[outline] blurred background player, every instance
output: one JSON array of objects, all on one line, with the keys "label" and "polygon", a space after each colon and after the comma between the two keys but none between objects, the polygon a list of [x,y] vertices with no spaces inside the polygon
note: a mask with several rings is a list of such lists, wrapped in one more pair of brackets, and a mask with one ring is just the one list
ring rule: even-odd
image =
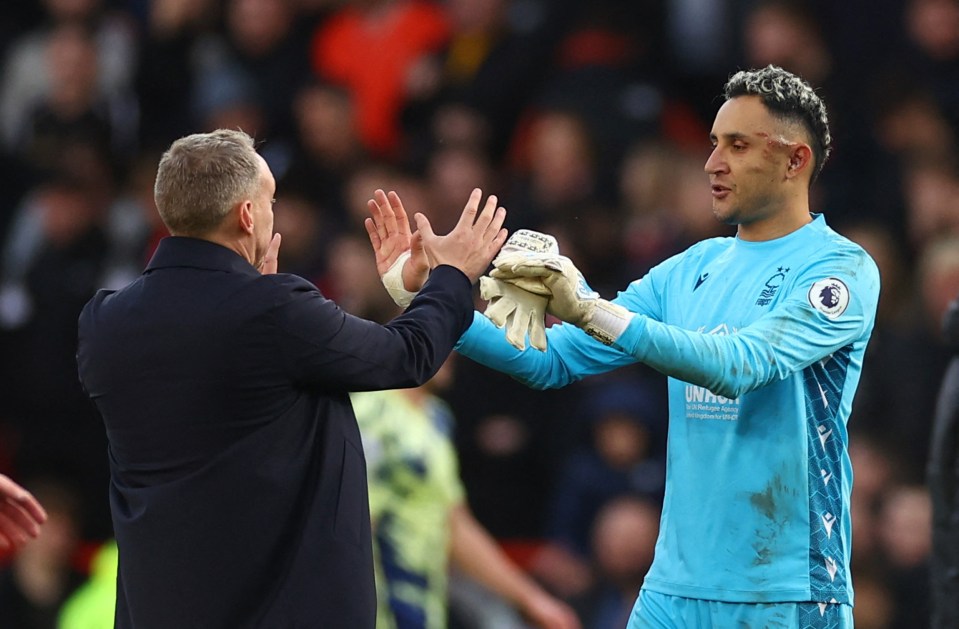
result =
[{"label": "blurred background player", "polygon": [[377,627],[384,629],[442,628],[448,625],[449,571],[451,567],[502,597],[535,626],[547,629],[578,629],[580,625],[573,610],[549,594],[511,561],[469,510],[459,476],[457,457],[451,439],[454,419],[448,406],[437,395],[451,380],[454,368],[449,359],[432,380],[417,388],[350,394],[363,440],[367,461],[377,589]]}]

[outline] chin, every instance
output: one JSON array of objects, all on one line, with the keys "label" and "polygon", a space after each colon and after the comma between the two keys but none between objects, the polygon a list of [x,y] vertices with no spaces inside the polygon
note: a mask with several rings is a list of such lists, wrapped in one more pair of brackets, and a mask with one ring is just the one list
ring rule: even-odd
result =
[{"label": "chin", "polygon": [[738,223],[735,212],[727,208],[728,209],[713,207],[713,213],[714,217],[718,222],[729,225],[734,225]]}]

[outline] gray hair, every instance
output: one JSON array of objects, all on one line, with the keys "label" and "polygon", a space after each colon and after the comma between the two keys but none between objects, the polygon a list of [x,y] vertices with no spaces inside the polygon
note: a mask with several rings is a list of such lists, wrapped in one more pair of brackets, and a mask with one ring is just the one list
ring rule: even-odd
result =
[{"label": "gray hair", "polygon": [[214,132],[194,134],[176,140],[161,157],[154,187],[154,197],[160,217],[173,235],[201,236],[207,234],[218,226],[234,205],[254,192],[259,183],[261,166],[255,149],[253,138],[242,131],[221,129]]},{"label": "gray hair", "polygon": [[768,110],[780,119],[800,123],[810,137],[815,164],[812,177],[813,181],[818,177],[831,151],[831,138],[825,104],[810,85],[803,79],[777,66],[770,65],[764,68],[756,70],[740,71],[731,76],[725,86],[724,93],[726,100],[741,96],[754,95],[759,97]]}]

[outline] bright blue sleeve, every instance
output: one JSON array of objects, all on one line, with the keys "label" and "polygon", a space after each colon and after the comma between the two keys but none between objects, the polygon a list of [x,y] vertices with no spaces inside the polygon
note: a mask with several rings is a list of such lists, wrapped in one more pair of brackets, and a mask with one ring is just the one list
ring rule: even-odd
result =
[{"label": "bright blue sleeve", "polygon": [[[850,251],[816,261],[803,270],[790,293],[782,304],[734,334],[721,335],[692,331],[661,323],[648,316],[636,316],[616,343],[624,351],[666,375],[704,387],[716,394],[732,399],[795,373],[863,336],[872,327],[879,293],[879,274],[874,262],[865,254]],[[829,278],[839,279],[840,297],[850,301],[838,315],[820,304],[819,283]]]},{"label": "bright blue sleeve", "polygon": [[[559,388],[587,376],[610,371],[624,365],[635,363],[637,359],[618,347],[606,346],[592,338],[576,326],[560,323],[547,329],[547,350],[543,352],[529,346],[523,351],[516,350],[505,338],[506,333],[477,311],[472,324],[458,342],[456,349],[463,355],[483,365],[510,375],[526,385],[536,389]],[[655,282],[650,275],[642,280],[631,283],[627,290],[619,293],[613,301],[622,305],[633,312],[642,313],[653,320],[661,317],[660,308],[653,289]]]}]

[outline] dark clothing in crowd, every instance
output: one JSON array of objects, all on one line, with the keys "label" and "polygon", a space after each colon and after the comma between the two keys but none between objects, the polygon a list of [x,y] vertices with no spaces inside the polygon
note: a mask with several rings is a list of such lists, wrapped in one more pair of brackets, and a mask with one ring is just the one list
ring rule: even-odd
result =
[{"label": "dark clothing in crowd", "polygon": [[928,471],[928,479],[933,511],[932,551],[930,555],[932,580],[933,618],[931,625],[934,629],[945,629],[959,626],[959,299],[956,299],[946,314],[944,325],[944,339],[955,355],[944,375],[934,420]]}]

